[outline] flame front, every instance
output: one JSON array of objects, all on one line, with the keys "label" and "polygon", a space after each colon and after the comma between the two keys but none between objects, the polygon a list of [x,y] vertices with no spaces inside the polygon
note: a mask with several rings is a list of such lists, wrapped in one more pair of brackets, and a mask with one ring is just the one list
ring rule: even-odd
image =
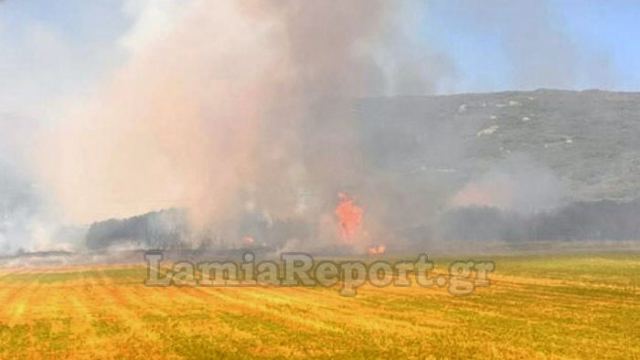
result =
[{"label": "flame front", "polygon": [[377,246],[372,246],[368,248],[368,254],[371,255],[380,255],[384,254],[386,250],[386,246],[382,244]]},{"label": "flame front", "polygon": [[357,234],[360,230],[364,213],[363,209],[355,204],[353,199],[347,193],[340,193],[339,196],[340,201],[335,210],[335,213],[338,219],[339,230],[342,241],[347,244],[354,245]]}]

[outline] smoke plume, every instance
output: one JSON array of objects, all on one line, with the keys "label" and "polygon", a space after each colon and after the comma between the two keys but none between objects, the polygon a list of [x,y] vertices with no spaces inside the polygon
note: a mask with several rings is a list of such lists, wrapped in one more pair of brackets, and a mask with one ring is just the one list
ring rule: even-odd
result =
[{"label": "smoke plume", "polygon": [[451,207],[491,207],[523,214],[532,214],[551,210],[560,206],[567,195],[566,185],[549,169],[533,161],[526,156],[519,154],[505,159],[498,163],[488,172],[466,184],[460,191],[456,193],[450,201]]},{"label": "smoke plume", "polygon": [[[188,209],[193,223],[200,227],[231,220],[247,206],[260,206],[274,215],[326,212],[341,188],[357,183],[362,171],[357,137],[351,124],[352,98],[384,94],[393,82],[394,92],[402,92],[402,86],[389,79],[395,64],[414,60],[384,57],[384,61],[376,61],[387,40],[401,33],[393,15],[402,7],[381,1],[356,0],[309,2],[287,1],[192,1],[179,8],[151,3],[147,8],[131,8],[142,19],[122,42],[131,50],[130,58],[88,101],[72,103],[61,122],[42,137],[37,155],[40,176],[53,191],[68,221],[85,223],[111,217],[125,217],[163,208],[176,207]],[[311,193],[313,199],[328,199],[303,206],[300,194]],[[429,88],[418,84],[421,74],[416,75],[410,85],[410,89]]]}]

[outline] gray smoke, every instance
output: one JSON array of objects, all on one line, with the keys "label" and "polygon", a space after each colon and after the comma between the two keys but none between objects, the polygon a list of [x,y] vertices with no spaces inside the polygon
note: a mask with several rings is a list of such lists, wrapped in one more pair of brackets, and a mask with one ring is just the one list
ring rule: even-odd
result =
[{"label": "gray smoke", "polygon": [[[3,243],[13,250],[34,237],[32,233],[51,233],[49,222],[87,224],[111,218],[128,218],[164,209],[184,211],[192,228],[187,236],[194,246],[205,239],[230,238],[237,242],[243,235],[237,229],[256,234],[275,228],[292,240],[310,236],[330,243],[335,236],[334,210],[338,192],[347,191],[365,208],[367,236],[394,243],[406,230],[435,225],[439,216],[450,210],[482,205],[522,215],[550,211],[563,204],[566,186],[552,169],[532,158],[509,158],[493,139],[501,139],[503,129],[524,125],[519,119],[534,117],[527,112],[497,118],[511,99],[488,104],[472,95],[469,102],[454,97],[418,98],[413,96],[445,91],[462,76],[452,58],[423,39],[423,18],[438,2],[360,0],[340,1],[214,1],[195,0],[139,3],[129,9],[139,20],[122,40],[130,56],[87,95],[58,104],[64,111],[47,132],[34,126],[20,131],[21,120],[1,123],[0,151],[26,155],[22,158],[4,158],[2,194],[4,225]],[[606,66],[608,58],[579,48],[559,25],[562,20],[549,1],[459,1],[447,2],[451,26],[496,37],[503,48],[513,87],[573,87],[585,83],[608,84],[612,76]],[[166,226],[148,219],[122,222],[136,230],[119,237]],[[101,239],[113,231],[98,224],[93,227]],[[61,219],[51,217],[52,207],[61,212]],[[488,153],[500,159],[478,159]],[[15,137],[29,139],[12,145]]]},{"label": "gray smoke", "polygon": [[523,154],[513,154],[498,162],[487,172],[475,179],[471,179],[451,200],[449,205],[453,207],[491,207],[528,215],[546,211],[557,208],[562,205],[568,195],[567,185],[548,168],[534,161],[529,157]]},{"label": "gray smoke", "polygon": [[[332,216],[339,190],[361,186],[368,175],[353,109],[358,97],[432,91],[448,69],[444,55],[431,52],[425,54],[413,48],[410,25],[402,21],[418,6],[410,2],[393,3],[367,0],[306,2],[291,1],[235,2],[212,2],[196,0],[167,9],[161,32],[141,20],[125,41],[131,49],[130,60],[99,88],[95,97],[70,103],[68,111],[51,132],[42,135],[37,155],[40,179],[52,193],[69,221],[86,223],[113,217],[124,218],[164,208],[186,208],[194,228],[207,235],[213,228],[237,226],[247,207],[254,207],[274,218],[298,217],[306,220]],[[157,4],[139,10],[141,19],[146,19],[146,10],[157,15]]]}]

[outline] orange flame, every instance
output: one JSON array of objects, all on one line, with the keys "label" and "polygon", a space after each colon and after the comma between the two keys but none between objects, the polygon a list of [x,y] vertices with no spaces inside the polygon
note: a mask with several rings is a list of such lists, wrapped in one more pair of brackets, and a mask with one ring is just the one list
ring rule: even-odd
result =
[{"label": "orange flame", "polygon": [[340,235],[343,241],[348,244],[352,244],[354,241],[357,233],[361,226],[363,215],[363,209],[356,205],[351,197],[345,193],[339,193],[339,203],[335,210],[335,213],[338,219],[339,225]]},{"label": "orange flame", "polygon": [[380,255],[384,254],[386,250],[386,246],[382,244],[381,245],[369,247],[368,250],[368,254],[371,256],[376,255]]},{"label": "orange flame", "polygon": [[255,239],[252,237],[248,235],[242,238],[242,243],[244,247],[250,247],[255,244]]}]

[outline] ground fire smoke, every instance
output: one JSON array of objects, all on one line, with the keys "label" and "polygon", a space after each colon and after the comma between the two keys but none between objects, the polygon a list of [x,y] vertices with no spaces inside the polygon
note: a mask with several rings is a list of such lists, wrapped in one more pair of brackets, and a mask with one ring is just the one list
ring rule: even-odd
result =
[{"label": "ground fire smoke", "polygon": [[[52,114],[20,135],[15,124],[25,121],[6,120],[5,153],[19,152],[24,158],[10,160],[1,185],[3,208],[1,237],[8,253],[19,248],[35,249],[34,232],[48,250],[59,227],[76,234],[87,232],[82,244],[95,248],[131,241],[148,247],[173,242],[195,246],[217,243],[220,247],[273,245],[279,249],[303,243],[321,246],[349,245],[375,254],[457,237],[473,237],[478,232],[466,230],[460,219],[487,217],[499,229],[482,238],[494,238],[512,218],[522,223],[575,201],[615,200],[625,204],[637,198],[637,136],[632,125],[604,126],[603,119],[618,124],[636,115],[634,95],[592,92],[539,91],[427,96],[423,94],[457,91],[456,80],[467,81],[459,62],[453,61],[451,50],[432,43],[422,27],[441,6],[411,1],[235,1],[125,1],[125,11],[133,20],[130,29],[115,42],[125,55],[81,93],[55,100],[55,111],[45,106],[40,112]],[[484,34],[500,33],[508,62],[527,71],[513,72],[513,83],[522,88],[548,84],[562,87],[579,80],[572,75],[563,80],[555,72],[574,68],[572,58],[594,59],[567,45],[571,34],[565,33],[548,43],[558,24],[546,16],[549,2],[527,2],[527,6],[515,7],[496,0],[480,6],[463,1],[450,3],[459,29]],[[549,53],[557,47],[559,62],[532,63],[528,53]],[[527,27],[516,21],[524,10],[539,30],[530,38]],[[12,206],[23,193],[29,206]],[[347,192],[352,203],[335,197]],[[590,60],[580,66],[590,68]]]},{"label": "ground fire smoke", "polygon": [[[267,210],[271,216],[318,214],[327,210],[338,189],[357,182],[362,173],[357,139],[352,128],[351,99],[361,96],[383,94],[389,79],[384,69],[393,59],[378,64],[373,54],[384,47],[384,39],[394,32],[394,11],[400,11],[400,6],[380,1],[343,2],[249,1],[219,2],[193,1],[165,21],[161,35],[148,38],[143,24],[134,30],[127,43],[131,50],[130,60],[113,74],[98,92],[84,103],[72,103],[65,119],[43,138],[43,151],[38,154],[42,176],[52,188],[68,220],[84,223],[111,217],[127,217],[163,208],[176,207],[188,209],[194,226],[205,227],[215,222],[232,221],[248,202]],[[310,192],[318,200],[311,206],[301,206],[300,192]]]}]

